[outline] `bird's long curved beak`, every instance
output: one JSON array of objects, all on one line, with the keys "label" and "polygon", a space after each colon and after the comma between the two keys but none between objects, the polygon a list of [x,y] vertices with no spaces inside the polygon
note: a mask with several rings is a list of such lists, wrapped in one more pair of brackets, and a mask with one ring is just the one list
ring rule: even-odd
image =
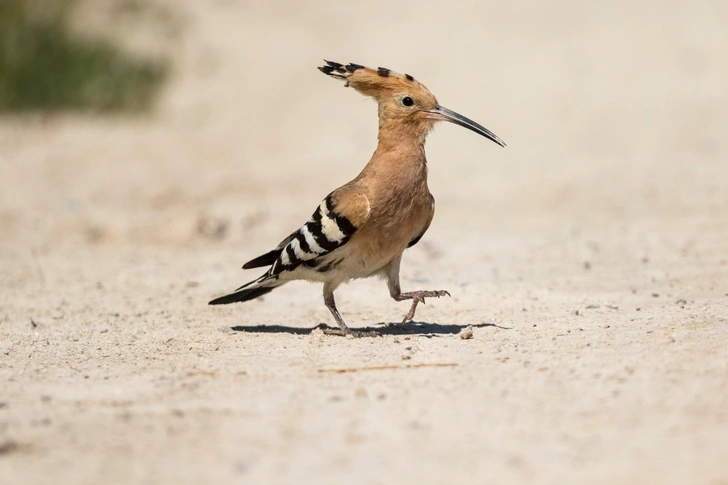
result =
[{"label": "bird's long curved beak", "polygon": [[503,147],[507,146],[501,139],[488,129],[477,123],[453,111],[438,105],[433,110],[427,111],[427,117],[431,119],[442,120],[447,121],[466,128],[479,134],[493,141]]}]

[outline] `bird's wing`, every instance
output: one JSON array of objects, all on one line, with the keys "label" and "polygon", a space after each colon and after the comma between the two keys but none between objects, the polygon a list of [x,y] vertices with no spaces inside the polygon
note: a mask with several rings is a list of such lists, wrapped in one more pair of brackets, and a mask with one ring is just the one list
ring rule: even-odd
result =
[{"label": "bird's wing", "polygon": [[435,210],[435,202],[434,198],[430,193],[431,203],[431,210],[429,218],[424,227],[422,231],[413,239],[408,243],[407,248],[410,248],[417,244],[424,235],[430,226],[434,216]]},{"label": "bird's wing", "polygon": [[371,210],[369,201],[363,191],[345,186],[331,193],[324,199],[308,221],[299,229],[279,244],[277,248],[246,263],[243,268],[252,268],[272,264],[268,276],[275,276],[285,271],[291,271],[303,264],[315,267],[322,258],[346,244],[355,232],[365,224],[369,217]]}]

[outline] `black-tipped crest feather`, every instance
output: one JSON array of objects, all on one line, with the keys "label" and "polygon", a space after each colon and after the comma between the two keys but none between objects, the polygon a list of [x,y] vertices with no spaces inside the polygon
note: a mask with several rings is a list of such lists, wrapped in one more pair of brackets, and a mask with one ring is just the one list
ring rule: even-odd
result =
[{"label": "black-tipped crest feather", "polygon": [[325,74],[334,77],[338,79],[345,79],[348,77],[358,69],[364,68],[364,66],[358,64],[352,63],[345,65],[337,62],[331,61],[324,59],[326,65],[317,68]]}]

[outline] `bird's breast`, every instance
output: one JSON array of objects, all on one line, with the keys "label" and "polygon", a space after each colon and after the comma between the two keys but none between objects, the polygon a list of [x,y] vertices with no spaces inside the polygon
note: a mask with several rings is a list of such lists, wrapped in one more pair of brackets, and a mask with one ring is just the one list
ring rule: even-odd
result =
[{"label": "bird's breast", "polygon": [[428,191],[414,193],[402,194],[387,201],[382,201],[378,204],[372,204],[371,216],[365,227],[355,234],[351,241],[356,248],[352,255],[365,275],[375,272],[386,265],[405,250],[411,241],[420,236],[426,229],[434,210],[434,200]]}]

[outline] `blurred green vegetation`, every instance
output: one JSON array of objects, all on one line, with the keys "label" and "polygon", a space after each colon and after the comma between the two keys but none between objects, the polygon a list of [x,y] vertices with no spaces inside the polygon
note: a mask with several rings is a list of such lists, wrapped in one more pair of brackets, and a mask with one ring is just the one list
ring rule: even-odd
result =
[{"label": "blurred green vegetation", "polygon": [[167,64],[158,60],[144,59],[126,52],[109,40],[100,38],[88,38],[76,35],[70,30],[69,18],[74,6],[75,0],[0,0],[0,114],[10,112],[71,110],[89,112],[139,112],[150,108],[168,74]]}]

